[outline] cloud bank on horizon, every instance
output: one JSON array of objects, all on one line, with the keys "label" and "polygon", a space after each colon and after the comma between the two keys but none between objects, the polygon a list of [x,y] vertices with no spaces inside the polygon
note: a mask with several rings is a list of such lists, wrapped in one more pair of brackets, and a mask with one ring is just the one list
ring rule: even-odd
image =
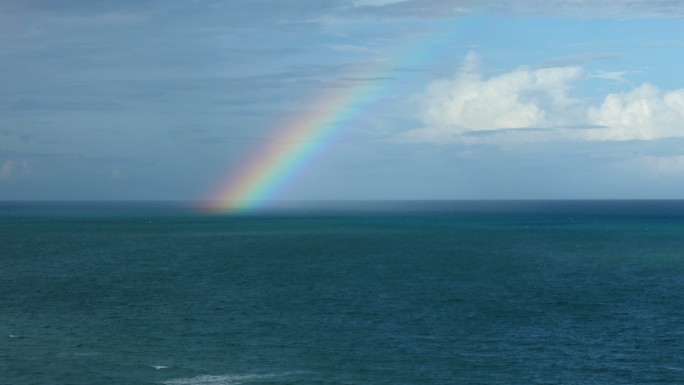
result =
[{"label": "cloud bank on horizon", "polygon": [[[680,76],[684,41],[684,1],[662,0],[520,0],[261,0],[246,2],[204,0],[191,2],[171,0],[101,1],[8,0],[0,3],[0,129],[0,199],[201,199],[244,169],[244,163],[266,145],[278,146],[279,131],[285,123],[314,112],[324,95],[337,95],[363,88],[377,91],[361,103],[346,105],[349,118],[339,135],[318,147],[319,154],[282,186],[272,199],[646,198],[678,198],[684,185],[684,79]],[[371,74],[354,70],[383,62],[390,70]]]}]

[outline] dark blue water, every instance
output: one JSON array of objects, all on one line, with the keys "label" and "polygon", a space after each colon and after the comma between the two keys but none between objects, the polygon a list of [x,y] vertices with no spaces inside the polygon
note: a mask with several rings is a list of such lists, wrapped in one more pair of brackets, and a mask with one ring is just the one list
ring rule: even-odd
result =
[{"label": "dark blue water", "polygon": [[1,203],[0,210],[0,384],[651,384],[682,384],[684,370],[684,201],[635,202],[465,202],[353,203],[263,212],[256,215],[222,216],[201,214],[167,205],[137,205]]}]

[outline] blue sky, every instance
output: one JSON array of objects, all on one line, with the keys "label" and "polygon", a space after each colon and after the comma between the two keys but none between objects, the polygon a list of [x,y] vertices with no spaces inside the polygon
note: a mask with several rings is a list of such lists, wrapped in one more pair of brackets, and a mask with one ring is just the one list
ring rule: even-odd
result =
[{"label": "blue sky", "polygon": [[[0,9],[0,200],[142,199],[201,200],[241,169],[254,153],[277,137],[284,124],[316,105],[316,101],[335,90],[370,85],[377,90],[371,99],[354,106],[354,117],[334,139],[321,144],[318,154],[270,197],[274,199],[540,199],[681,198],[684,185],[684,2],[668,0],[467,1],[463,0],[330,0],[184,1],[177,0],[91,1],[3,0]],[[378,61],[390,63],[390,70],[378,74],[355,73],[354,68]]]}]

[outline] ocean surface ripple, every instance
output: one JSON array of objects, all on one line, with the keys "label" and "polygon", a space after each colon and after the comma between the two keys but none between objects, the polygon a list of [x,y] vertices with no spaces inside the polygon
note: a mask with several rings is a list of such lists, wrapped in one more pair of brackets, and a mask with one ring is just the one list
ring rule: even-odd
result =
[{"label": "ocean surface ripple", "polygon": [[684,202],[600,202],[424,203],[409,205],[348,206],[343,209],[285,210],[238,216],[211,215],[142,205],[130,210],[92,205],[73,207],[3,203],[0,207],[0,294],[0,382],[13,385],[44,384],[489,384],[680,384],[684,376],[682,349],[684,341]]}]

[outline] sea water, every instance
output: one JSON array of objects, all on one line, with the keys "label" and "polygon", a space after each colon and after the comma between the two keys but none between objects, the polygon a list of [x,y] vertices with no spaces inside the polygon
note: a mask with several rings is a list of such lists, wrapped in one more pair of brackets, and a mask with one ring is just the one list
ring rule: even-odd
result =
[{"label": "sea water", "polygon": [[239,215],[205,214],[166,205],[0,203],[0,384],[452,384],[682,384],[684,376],[684,201],[588,201],[574,202],[378,202],[293,207]]}]

